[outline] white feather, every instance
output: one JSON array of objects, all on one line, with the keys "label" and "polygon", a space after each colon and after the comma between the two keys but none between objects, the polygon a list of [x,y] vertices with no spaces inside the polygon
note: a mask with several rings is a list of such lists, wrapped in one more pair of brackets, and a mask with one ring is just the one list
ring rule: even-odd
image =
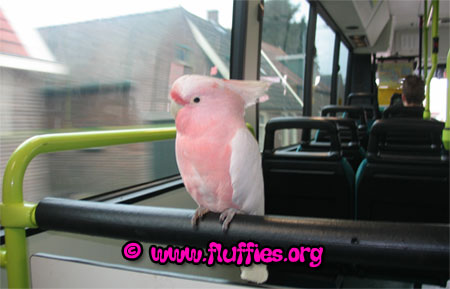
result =
[{"label": "white feather", "polygon": [[[258,144],[253,136],[247,128],[241,128],[236,133],[232,140],[231,145],[232,151],[231,155],[230,172],[233,190],[233,194],[232,201],[240,206],[242,211],[249,214],[258,215],[264,215],[264,188],[261,161],[261,157]],[[263,283],[267,280],[268,276],[267,266],[263,264],[254,264],[248,267],[241,267],[241,279],[259,284]]]},{"label": "white feather", "polygon": [[246,213],[254,215],[264,215],[264,188],[261,161],[261,157],[258,144],[253,136],[247,128],[240,128],[237,131],[231,142],[231,152],[230,172],[233,191],[232,201],[241,207],[239,208]]},{"label": "white feather", "polygon": [[240,267],[241,269],[241,279],[253,282],[259,284],[264,283],[268,278],[268,274],[267,265],[263,264],[253,264],[248,267]]},{"label": "white feather", "polygon": [[268,100],[268,95],[267,97],[266,92],[272,83],[260,81],[254,81],[232,80],[225,80],[224,83],[226,87],[235,92],[242,97],[245,103],[246,108],[250,106],[255,104],[258,99],[262,102]]}]

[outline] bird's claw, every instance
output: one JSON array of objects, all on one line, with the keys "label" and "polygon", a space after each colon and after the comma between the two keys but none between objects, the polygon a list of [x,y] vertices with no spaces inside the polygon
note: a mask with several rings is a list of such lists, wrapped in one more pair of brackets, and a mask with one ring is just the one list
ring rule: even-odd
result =
[{"label": "bird's claw", "polygon": [[228,208],[230,209],[227,209],[221,213],[219,219],[222,224],[222,230],[223,232],[227,232],[230,224],[234,217],[236,213],[240,212],[239,210],[232,208]]},{"label": "bird's claw", "polygon": [[198,224],[198,220],[203,218],[204,215],[209,212],[209,210],[201,206],[199,206],[196,210],[192,218],[191,217],[191,222],[192,226],[196,226]]}]

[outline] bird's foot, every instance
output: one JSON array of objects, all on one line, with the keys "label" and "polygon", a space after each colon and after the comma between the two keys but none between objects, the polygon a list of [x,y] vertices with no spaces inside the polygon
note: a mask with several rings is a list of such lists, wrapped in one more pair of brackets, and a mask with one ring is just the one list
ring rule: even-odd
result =
[{"label": "bird's foot", "polygon": [[199,206],[196,210],[191,220],[191,222],[192,226],[196,226],[198,224],[198,220],[203,218],[204,215],[209,212],[209,210],[201,206]]},{"label": "bird's foot", "polygon": [[222,228],[223,232],[227,232],[229,227],[229,225],[233,219],[236,213],[243,213],[243,212],[237,209],[231,208],[229,208],[224,211],[221,214],[219,219],[222,224]]}]

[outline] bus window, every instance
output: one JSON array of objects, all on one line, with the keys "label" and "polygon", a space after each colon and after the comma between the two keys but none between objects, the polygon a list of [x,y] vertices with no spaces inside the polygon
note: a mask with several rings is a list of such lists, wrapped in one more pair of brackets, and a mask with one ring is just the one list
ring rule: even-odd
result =
[{"label": "bus window", "polygon": [[[436,119],[440,121],[444,121],[445,123],[446,118],[447,98],[446,96],[448,83],[446,78],[432,77],[430,85],[430,107],[431,117]],[[425,105],[425,99],[424,102]]]},{"label": "bus window", "polygon": [[[259,140],[261,148],[264,141],[264,128],[266,124],[271,118],[279,116],[298,116],[302,115],[303,105],[303,91],[306,45],[306,41],[309,7],[309,3],[305,0],[270,0],[265,2],[261,50],[260,69],[260,79],[266,81],[274,82],[269,91],[269,101],[260,104],[259,117]],[[286,135],[287,139],[296,137],[293,135]]]},{"label": "bus window", "polygon": [[315,46],[316,52],[314,62],[312,105],[312,116],[320,116],[320,108],[325,105],[330,104],[332,71],[333,65],[334,46],[335,40],[335,34],[331,28],[325,22],[319,14],[317,20],[317,25],[315,39]]},{"label": "bus window", "polygon": [[283,130],[279,130],[275,131],[274,140],[274,150],[276,150],[282,148],[286,148],[290,150],[291,151],[295,151],[297,150],[300,143],[301,143],[302,131],[301,129],[281,129]]},{"label": "bus window", "polygon": [[345,87],[347,76],[347,68],[349,55],[349,51],[345,44],[342,42],[340,43],[339,56],[339,69],[337,83],[337,103],[338,105],[342,105],[344,104],[345,94]]},{"label": "bus window", "polygon": [[[38,134],[117,129],[174,126],[174,121],[169,111],[168,91],[174,80],[184,74],[193,73],[225,78],[229,78],[229,66],[233,1],[155,1],[95,1],[91,3],[70,0],[62,2],[54,1],[39,1],[7,0],[2,2],[0,9],[0,39],[8,39],[10,43],[0,44],[0,89],[1,93],[0,116],[0,173],[2,177],[8,159],[17,146],[30,137]],[[26,172],[24,190],[25,200],[35,202],[46,196],[54,196],[79,199],[148,182],[178,174],[173,141],[143,143],[40,155],[32,161]]]}]

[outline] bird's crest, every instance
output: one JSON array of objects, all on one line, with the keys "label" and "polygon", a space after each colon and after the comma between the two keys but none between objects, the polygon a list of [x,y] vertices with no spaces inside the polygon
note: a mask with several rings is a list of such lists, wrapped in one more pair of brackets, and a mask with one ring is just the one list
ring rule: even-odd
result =
[{"label": "bird's crest", "polygon": [[255,104],[258,99],[261,102],[267,101],[269,98],[266,93],[269,88],[271,83],[260,81],[233,80],[227,80],[223,79],[224,83],[226,87],[236,93],[242,97],[245,103],[245,108]]}]

